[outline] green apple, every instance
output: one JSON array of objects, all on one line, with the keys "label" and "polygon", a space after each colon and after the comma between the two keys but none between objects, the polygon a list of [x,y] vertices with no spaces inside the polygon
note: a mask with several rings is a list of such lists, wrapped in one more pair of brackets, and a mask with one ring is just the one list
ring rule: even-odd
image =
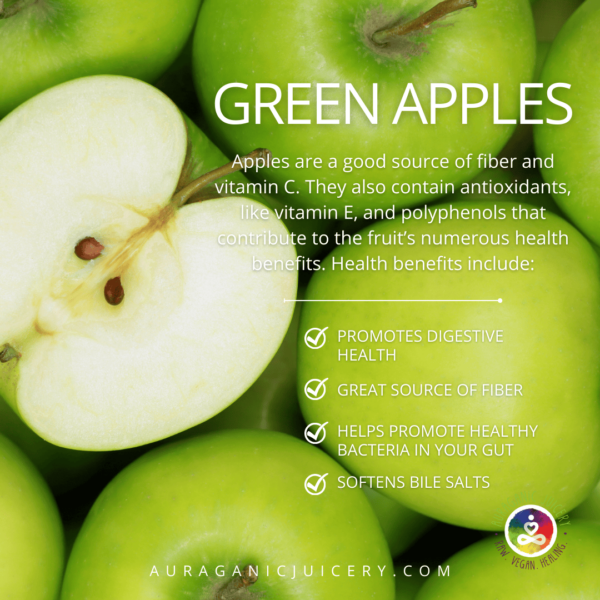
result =
[{"label": "green apple", "polygon": [[[430,206],[426,223],[423,209],[406,210],[406,217],[380,223],[362,232],[361,245],[349,244],[335,250],[311,280],[300,324],[298,375],[300,403],[306,422],[329,423],[323,446],[351,472],[364,478],[354,484],[369,486],[428,516],[464,527],[492,530],[499,529],[498,512],[518,493],[531,493],[538,499],[550,494],[569,511],[588,495],[600,476],[600,408],[597,399],[600,388],[600,296],[599,259],[586,239],[560,216],[526,205],[474,201],[451,204],[455,212],[450,220],[450,205]],[[326,342],[320,350],[309,347],[304,339],[309,330],[326,328]],[[490,245],[504,236],[509,245]],[[317,395],[315,379],[326,382]],[[439,247],[440,236],[455,236]],[[452,302],[416,302],[412,300],[448,300]]]},{"label": "green apple", "polygon": [[[143,600],[154,597],[212,600],[230,598],[275,600],[293,598],[362,600],[366,598],[385,600],[393,599],[393,568],[385,539],[364,495],[357,490],[337,490],[336,480],[347,474],[335,461],[310,445],[281,433],[258,431],[232,431],[209,434],[162,447],[147,454],[119,474],[101,494],[85,522],[69,559],[61,599],[66,600]],[[305,479],[312,474],[327,474],[325,491],[315,497],[305,492]],[[240,576],[251,565],[259,575],[253,582]],[[363,566],[370,567],[370,576],[364,575]],[[244,588],[234,594],[234,587]],[[191,576],[184,575],[187,566]]]},{"label": "green apple", "polygon": [[12,442],[0,435],[0,505],[1,525],[0,548],[0,597],[4,600],[56,600],[62,579],[64,547],[62,526],[56,505],[45,482],[27,458]]},{"label": "green apple", "polygon": [[28,99],[42,91],[57,84],[86,75],[107,74],[127,75],[151,82],[161,75],[179,54],[192,30],[201,0],[172,0],[167,3],[157,0],[102,0],[4,0],[0,5],[0,53],[3,58],[0,73],[0,118]]},{"label": "green apple", "polygon": [[453,556],[446,564],[449,568],[449,576],[431,576],[417,596],[417,600],[470,600],[474,598],[489,600],[521,598],[543,598],[547,600],[561,600],[569,598],[595,599],[599,597],[600,583],[600,524],[573,521],[569,526],[559,527],[555,547],[560,551],[555,555],[553,550],[547,554],[553,554],[553,560],[542,567],[540,563],[541,556],[535,560],[535,571],[527,566],[534,562],[509,551],[503,555],[496,545],[502,538],[493,536],[479,542]]},{"label": "green apple", "polygon": [[[201,201],[202,186],[236,167],[230,166],[189,182],[195,167],[186,159],[189,140],[185,122],[176,106],[158,90],[140,81],[118,76],[97,76],[68,82],[40,94],[18,108],[0,123],[0,177],[4,184],[0,201],[0,281],[3,309],[0,315],[0,394],[37,434],[56,445],[82,450],[108,450],[137,446],[172,435],[212,417],[238,398],[260,375],[281,343],[291,319],[295,295],[297,270],[254,270],[254,261],[284,260],[285,265],[295,265],[295,251],[284,226],[266,206],[242,197]],[[261,219],[242,219],[242,211],[259,211]],[[266,228],[276,237],[268,242],[262,236]],[[256,161],[264,152],[251,155]]]},{"label": "green apple", "polygon": [[[596,244],[600,244],[600,205],[597,201],[597,191],[600,187],[600,170],[598,164],[600,157],[599,114],[597,100],[600,93],[600,81],[594,76],[600,56],[600,40],[598,33],[600,26],[600,0],[587,0],[573,15],[562,29],[552,45],[542,73],[542,81],[546,83],[565,82],[571,86],[570,90],[562,89],[555,96],[572,107],[572,119],[564,125],[536,125],[534,133],[537,154],[546,162],[541,172],[548,183],[559,182],[566,186],[565,193],[555,190],[554,199],[567,216]],[[540,119],[560,119],[564,117],[564,110],[558,109],[560,116],[547,105],[536,107],[535,118]],[[550,162],[553,156],[553,166]]]},{"label": "green apple", "polygon": [[[473,177],[481,168],[474,162],[460,169],[453,162],[470,154],[498,154],[508,139],[515,125],[493,125],[493,86],[498,83],[501,119],[514,119],[519,113],[519,84],[530,81],[535,61],[535,37],[529,0],[489,0],[472,9],[475,2],[456,0],[433,8],[437,18],[450,6],[444,20],[380,42],[378,36],[395,21],[410,21],[437,4],[436,0],[350,0],[313,0],[303,4],[301,15],[295,3],[266,0],[255,4],[237,0],[206,0],[201,8],[194,40],[193,70],[200,103],[215,141],[231,154],[266,143],[278,159],[289,158],[289,169],[276,164],[259,175],[278,185],[278,194],[284,201],[295,206],[340,208],[349,202],[359,210],[376,206],[407,206],[446,195],[446,189],[428,195],[412,187],[414,183],[433,182],[460,183]],[[454,86],[458,99],[450,108],[437,110],[436,125],[430,124],[430,92],[432,83]],[[392,169],[392,158],[429,159],[442,156],[449,159],[449,168],[441,170],[433,167]],[[468,125],[462,125],[461,102],[480,103],[484,92],[474,88],[462,99],[462,84],[476,82],[489,90],[489,102],[480,110],[469,110]],[[416,112],[403,113],[396,124],[392,123],[409,84],[413,84],[428,124]],[[349,168],[345,173],[343,160],[381,159],[386,155],[386,169]],[[350,101],[351,122],[346,125],[346,84],[351,84],[372,116],[368,117],[354,100]],[[386,184],[387,194],[351,192],[352,187],[365,182]],[[260,123],[256,120],[256,89],[263,103],[273,102],[279,95],[274,85],[281,91],[281,100],[274,106],[280,122],[270,108],[262,108]],[[316,104],[319,93],[324,101],[323,118],[340,124],[320,124]],[[436,91],[436,105],[451,102],[451,89]],[[392,183],[410,184],[407,193],[391,194]],[[374,125],[373,86],[378,83],[378,116]],[[232,124],[223,120],[242,121],[247,110],[249,122]],[[289,187],[291,197],[283,190],[286,180],[295,180]],[[317,89],[317,83],[338,86]],[[335,187],[347,185],[343,196]],[[321,166],[313,164],[315,157],[324,160]],[[332,157],[338,160],[337,168],[329,164]],[[287,88],[296,82],[305,88]],[[302,168],[296,164],[296,157],[303,160]],[[231,83],[239,87],[222,89]],[[317,181],[332,189],[316,186]],[[406,106],[416,106],[411,99]]]},{"label": "green apple", "polygon": [[42,439],[27,426],[4,401],[0,399],[0,434],[4,435],[19,447],[28,457],[42,475],[55,494],[61,494],[78,486],[90,478],[103,464],[105,455],[101,453],[69,450],[51,444]]}]

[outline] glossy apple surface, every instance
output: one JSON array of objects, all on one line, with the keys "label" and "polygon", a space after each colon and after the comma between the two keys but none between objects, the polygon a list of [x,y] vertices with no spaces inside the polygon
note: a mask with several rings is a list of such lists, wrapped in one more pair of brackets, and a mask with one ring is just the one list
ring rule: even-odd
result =
[{"label": "glossy apple surface", "polygon": [[[202,109],[215,141],[230,153],[267,145],[277,157],[293,157],[290,169],[269,169],[260,175],[279,184],[282,195],[284,181],[294,179],[291,189],[300,193],[281,197],[288,203],[322,208],[324,202],[334,208],[351,202],[357,210],[372,206],[409,205],[444,195],[426,196],[415,191],[397,196],[387,195],[350,194],[350,186],[364,181],[384,183],[438,181],[440,173],[432,168],[391,170],[391,158],[447,156],[451,162],[471,152],[498,154],[510,136],[513,126],[492,124],[492,98],[483,110],[472,110],[468,125],[461,125],[460,99],[451,109],[439,111],[436,125],[424,125],[415,112],[404,114],[397,125],[391,125],[407,84],[413,83],[429,122],[430,109],[429,96],[431,83],[447,83],[460,90],[463,83],[477,82],[492,91],[494,82],[500,84],[503,119],[517,116],[519,84],[531,80],[535,59],[535,36],[529,0],[482,1],[476,9],[465,8],[424,30],[404,37],[383,47],[372,42],[373,32],[400,19],[411,20],[438,2],[380,0],[312,0],[299,12],[295,4],[270,0],[256,4],[237,0],[207,0],[202,6],[195,35],[193,63],[195,81]],[[340,121],[339,125],[316,124],[316,89],[295,89],[295,100],[312,102],[310,106],[295,106],[294,119],[310,119],[312,124],[288,124],[288,83],[340,83],[340,89],[325,89],[323,99],[339,102],[338,106],[324,106],[323,118]],[[264,109],[260,125],[254,122],[254,92],[256,83],[276,84],[283,91],[278,109],[284,125],[278,124],[269,111]],[[374,126],[354,103],[351,124],[345,125],[344,83],[351,83],[372,111],[372,83],[378,82],[378,124]],[[329,158],[378,158],[387,155],[388,169],[356,169],[349,173],[328,166]],[[214,102],[221,87],[234,81],[248,85],[248,90],[230,89],[223,95],[223,115],[230,120],[241,119],[243,109],[234,103],[249,102],[249,124],[230,125],[218,118]],[[468,180],[479,170],[471,164],[470,168],[444,170],[443,181],[455,183]],[[317,178],[321,183],[349,185],[344,198],[314,189]],[[294,158],[323,158],[323,168],[294,168]],[[450,91],[440,91],[438,102],[449,102]],[[481,91],[472,90],[469,102],[481,100]],[[275,99],[275,91],[267,90],[263,101]],[[310,195],[307,180],[313,181],[313,191]]]},{"label": "glossy apple surface", "polygon": [[[552,495],[569,511],[591,492],[600,474],[600,408],[597,402],[600,381],[597,366],[600,355],[600,286],[598,258],[588,241],[564,220],[546,210],[546,220],[512,220],[511,209],[519,205],[497,203],[508,211],[506,220],[445,221],[440,225],[413,221],[402,225],[398,220],[379,223],[372,228],[375,234],[387,235],[403,231],[415,235],[416,245],[375,245],[366,245],[368,230],[362,231],[364,244],[337,248],[310,282],[306,298],[336,300],[497,299],[486,303],[348,302],[309,303],[303,310],[299,336],[298,390],[306,422],[330,423],[323,446],[354,475],[404,477],[405,487],[377,489],[409,507],[440,520],[465,527],[494,530],[500,527],[496,516],[505,502],[522,492]],[[478,245],[420,246],[421,235],[509,235],[509,246]],[[485,343],[427,342],[428,331],[501,330],[503,342]],[[393,332],[397,330],[420,331],[421,343],[415,334],[412,342],[356,342],[338,338],[340,331]],[[404,261],[422,259],[437,262],[440,255],[462,261],[463,270],[394,271],[394,258]],[[537,426],[535,438],[472,437],[470,426],[506,426]],[[530,271],[468,271],[468,260],[514,260],[516,255],[532,261]],[[373,454],[339,456],[339,444],[362,444],[399,444],[398,454],[406,443],[408,452],[398,456]],[[440,396],[392,395],[392,384],[450,384],[450,396]],[[515,233],[538,236],[550,231],[566,233],[570,242],[561,246],[514,246]],[[388,385],[384,393],[367,397],[339,395],[340,384]],[[354,260],[356,269],[367,256],[387,259],[387,270],[340,270],[339,259]],[[482,396],[483,384],[510,383],[523,385],[522,396]],[[464,438],[451,438],[447,427],[445,437],[425,437],[418,427],[465,425]],[[367,436],[367,426],[383,425],[383,436],[366,439],[346,437],[338,427],[362,426],[362,435]],[[327,327],[327,343],[319,350],[309,349],[303,340],[305,331]],[[317,402],[306,396],[305,383],[327,377],[325,397]],[[390,435],[389,425],[418,426],[414,437]],[[493,208],[494,203],[456,202],[455,209]],[[476,384],[478,388],[462,397],[457,394],[459,384]],[[339,358],[339,353],[355,349],[355,361]],[[415,443],[429,447],[430,455],[415,452]],[[476,444],[475,454],[462,455],[470,443]],[[395,351],[395,359],[385,360],[385,350]],[[491,457],[484,455],[484,444],[490,444]],[[379,362],[377,349],[384,349],[384,358]],[[433,488],[435,476],[439,476],[439,489]],[[480,478],[489,476],[489,488]],[[507,443],[514,443],[509,458]],[[416,487],[411,489],[412,477],[416,477]]]},{"label": "glossy apple surface", "polygon": [[[69,560],[61,600],[73,600],[85,597],[89,600],[144,600],[150,597],[189,597],[216,600],[220,586],[229,585],[234,567],[258,566],[258,580],[239,597],[274,600],[305,596],[314,600],[330,600],[334,598],[391,600],[394,596],[392,566],[387,545],[366,499],[358,490],[337,490],[335,481],[346,472],[326,454],[292,437],[273,432],[237,431],[208,434],[153,450],[120,473],[99,497],[83,526]],[[304,489],[304,481],[311,473],[327,474],[327,489],[319,496],[310,496]],[[334,565],[341,565],[338,576],[304,577],[302,568],[330,571]],[[379,573],[376,564],[384,568],[384,576],[363,577],[362,565],[372,565],[372,573]],[[215,577],[215,568],[222,564],[227,577]],[[176,577],[167,577],[166,566],[176,567]],[[347,565],[356,565],[354,578],[347,575]],[[286,577],[276,576],[277,567],[284,565]],[[183,575],[185,565],[191,566],[192,577]],[[197,576],[205,566],[208,576]],[[159,575],[150,576],[155,565]],[[292,579],[294,565],[298,572]]]},{"label": "glossy apple surface", "polygon": [[[557,91],[556,97],[572,106],[573,118],[569,123],[560,126],[536,125],[534,133],[537,154],[546,161],[554,155],[554,167],[541,170],[547,182],[557,181],[566,184],[569,194],[554,194],[556,202],[568,217],[596,244],[600,244],[600,205],[597,201],[597,192],[600,187],[600,140],[598,120],[598,98],[600,94],[600,81],[594,76],[600,56],[600,0],[587,0],[573,15],[560,31],[549,52],[542,74],[542,80],[545,84],[559,82],[571,84],[571,89]],[[537,107],[535,118],[543,119],[549,118],[558,119],[564,118],[564,111],[558,110],[563,116],[557,116],[556,111],[547,106]]]},{"label": "glossy apple surface", "polygon": [[569,526],[559,527],[555,548],[559,545],[564,547],[558,558],[543,568],[539,564],[540,557],[535,561],[536,571],[513,565],[513,559],[520,560],[523,565],[529,560],[509,551],[508,556],[503,557],[495,546],[495,542],[503,539],[500,534],[481,541],[453,556],[446,564],[450,569],[450,576],[430,578],[417,596],[417,600],[465,600],[475,598],[490,600],[514,598],[544,598],[550,600],[562,600],[566,598],[577,598],[596,599],[600,588],[600,572],[597,567],[600,561],[600,524],[573,521]]},{"label": "glossy apple surface", "polygon": [[157,0],[133,0],[126,2],[114,0],[5,0],[0,26],[0,54],[4,57],[0,74],[0,118],[31,97],[48,88],[69,80],[89,75],[106,74],[125,75],[151,82],[161,75],[179,54],[194,25],[200,0],[173,0],[165,4]]},{"label": "glossy apple surface", "polygon": [[[140,81],[118,76],[98,76],[72,81],[43,92],[11,113],[0,125],[0,170],[3,181],[0,216],[0,283],[5,304],[0,317],[0,394],[32,429],[44,439],[61,446],[84,450],[112,450],[140,445],[162,439],[204,421],[228,406],[255,381],[277,350],[289,325],[294,306],[282,300],[296,297],[296,270],[253,271],[253,260],[296,260],[294,247],[278,240],[287,237],[287,229],[264,205],[242,197],[214,199],[179,205],[177,200],[189,189],[188,130],[179,110],[163,93]],[[101,246],[101,251],[88,260],[77,253],[80,242],[92,239]],[[267,227],[276,238],[275,243],[244,244],[244,236],[262,234]],[[242,220],[242,206],[265,209],[266,220]],[[233,244],[219,243],[220,235],[233,237]]]},{"label": "glossy apple surface", "polygon": [[0,597],[7,600],[57,600],[62,578],[64,545],[61,520],[53,498],[45,482],[22,452],[4,436],[0,436],[0,513],[1,517],[0,552]]}]

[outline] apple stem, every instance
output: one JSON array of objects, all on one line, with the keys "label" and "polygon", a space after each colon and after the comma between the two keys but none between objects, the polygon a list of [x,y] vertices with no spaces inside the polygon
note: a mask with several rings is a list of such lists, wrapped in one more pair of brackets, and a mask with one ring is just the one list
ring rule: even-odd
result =
[{"label": "apple stem", "polygon": [[254,565],[248,565],[242,570],[241,574],[235,577],[220,590],[218,592],[214,600],[233,600],[239,597],[237,593],[241,590],[247,589],[257,581],[258,566]]},{"label": "apple stem", "polygon": [[204,188],[219,179],[226,176],[246,168],[250,168],[256,159],[265,159],[269,165],[272,157],[270,150],[264,149],[257,149],[245,156],[238,157],[233,161],[225,165],[203,175],[189,184],[174,195],[171,201],[171,205],[177,208],[181,207],[192,197]]},{"label": "apple stem", "polygon": [[384,45],[394,38],[405,35],[428,28],[433,23],[441,19],[454,12],[470,7],[477,8],[477,0],[444,0],[433,8],[411,21],[404,23],[397,23],[390,27],[376,31],[372,37],[373,42],[380,45]]},{"label": "apple stem", "polygon": [[5,344],[0,352],[0,363],[6,363],[16,358],[20,358],[21,354],[14,349],[13,347],[8,344]]}]

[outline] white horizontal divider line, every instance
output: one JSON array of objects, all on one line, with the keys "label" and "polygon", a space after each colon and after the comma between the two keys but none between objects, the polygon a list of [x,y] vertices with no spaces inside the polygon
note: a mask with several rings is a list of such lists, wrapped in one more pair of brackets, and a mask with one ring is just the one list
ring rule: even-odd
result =
[{"label": "white horizontal divider line", "polygon": [[461,302],[482,303],[501,303],[504,301],[501,299],[284,299],[284,303],[291,302],[322,302],[339,303],[354,302],[358,303],[377,302],[385,303],[389,302],[426,303],[442,303]]}]

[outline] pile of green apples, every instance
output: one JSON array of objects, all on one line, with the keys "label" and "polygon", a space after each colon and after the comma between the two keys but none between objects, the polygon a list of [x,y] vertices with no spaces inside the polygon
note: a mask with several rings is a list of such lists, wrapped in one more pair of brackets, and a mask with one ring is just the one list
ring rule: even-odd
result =
[{"label": "pile of green apples", "polygon": [[[600,294],[600,76],[600,0],[311,0],[301,5],[290,0],[0,0],[0,600],[330,600],[487,599],[526,596],[596,598],[600,589]],[[456,185],[471,181],[563,181],[570,193],[542,196],[345,195],[330,192],[364,181],[365,170],[332,168],[326,160],[385,156],[442,156],[537,157],[544,160],[538,172],[450,167],[443,178]],[[480,234],[543,235],[549,230],[568,233],[569,246],[526,248],[533,272],[424,274],[334,269],[337,260],[368,261],[369,257],[436,260],[442,250],[334,242],[335,231],[370,236],[472,233]],[[365,429],[371,424],[538,424],[540,434],[511,459],[338,456],[342,425]],[[538,505],[550,499],[574,517],[564,560],[543,572],[525,573],[498,558],[494,544],[519,493]],[[386,330],[393,324],[399,329],[506,329],[509,345],[399,345],[395,362],[340,362],[334,338],[337,330]],[[495,382],[504,377],[526,384],[526,397],[483,401],[481,397],[429,398],[310,398],[305,383],[317,378],[333,390],[346,381],[369,385],[385,381]],[[432,82],[460,90],[465,83],[499,88],[504,125],[493,125],[491,101],[462,125],[458,103],[424,127],[416,110],[391,125],[401,92],[411,83],[419,98],[426,98]],[[536,206],[546,210],[546,219],[448,223],[368,219],[369,209],[413,209],[433,202],[438,209]],[[378,476],[428,479],[457,472],[471,481],[488,474],[494,485],[468,489],[339,487],[337,481]],[[347,82],[363,93],[379,84],[379,123],[370,121],[368,105],[348,123],[339,91]],[[352,203],[353,221],[278,219],[278,209],[336,208],[341,216]],[[387,185],[440,179],[437,169],[367,172]],[[557,82],[568,83],[555,96],[572,107],[572,121],[552,128],[545,121],[564,117],[561,107],[543,102],[543,90]],[[519,124],[521,83],[539,83],[527,124]],[[227,194],[225,184],[276,183],[278,193]],[[414,298],[502,298],[501,303],[404,304]],[[330,82],[321,123],[315,123],[316,83]],[[487,249],[452,247],[455,260],[485,259]],[[305,341],[315,328],[329,341],[317,347]],[[252,115],[255,90],[262,89],[264,108]],[[281,269],[253,269],[255,261],[289,265]],[[498,258],[513,259],[514,248],[495,248]],[[321,268],[297,269],[303,258],[314,259]],[[315,443],[314,424],[327,434]],[[293,194],[282,192],[288,180],[294,180]],[[315,192],[306,181],[325,184]]]}]

